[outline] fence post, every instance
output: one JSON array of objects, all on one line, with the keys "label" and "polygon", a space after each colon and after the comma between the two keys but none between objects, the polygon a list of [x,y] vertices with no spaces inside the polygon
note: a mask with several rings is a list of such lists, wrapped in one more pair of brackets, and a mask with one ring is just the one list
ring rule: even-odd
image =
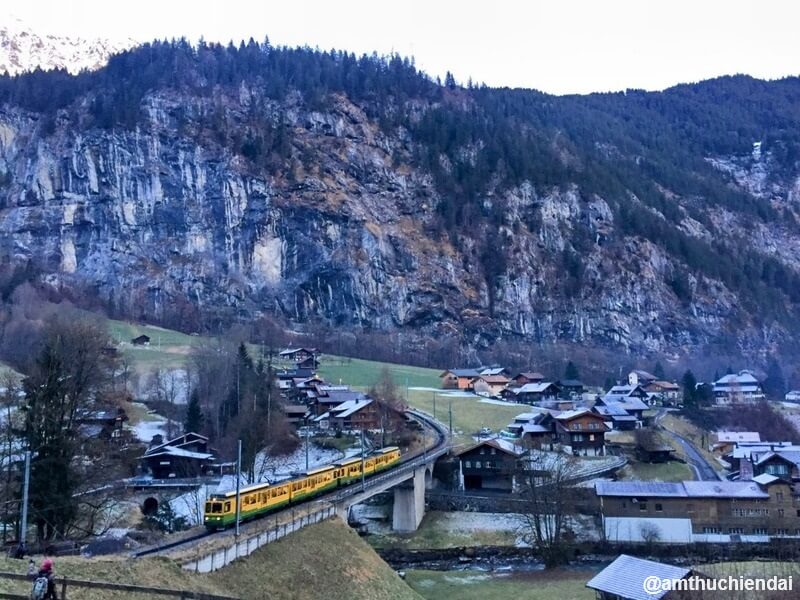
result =
[{"label": "fence post", "polygon": [[64,579],[62,579],[62,585],[61,594],[62,600],[66,600],[67,596],[67,581],[64,577]]}]

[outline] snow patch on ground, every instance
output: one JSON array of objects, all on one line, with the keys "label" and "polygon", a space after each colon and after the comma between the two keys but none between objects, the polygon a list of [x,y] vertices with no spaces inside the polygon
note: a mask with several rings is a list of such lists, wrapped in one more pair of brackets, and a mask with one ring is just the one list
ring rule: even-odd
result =
[{"label": "snow patch on ground", "polygon": [[522,406],[522,404],[514,402],[488,398],[484,398],[480,400],[479,399],[479,403],[491,404],[495,405],[506,406]]},{"label": "snow patch on ground", "polygon": [[142,421],[131,427],[136,437],[141,441],[146,443],[150,443],[155,435],[161,435],[166,441],[167,437],[167,420],[164,418],[157,415],[153,414],[154,420]]},{"label": "snow patch on ground", "polygon": [[428,387],[410,387],[409,390],[420,391],[435,392],[439,396],[468,397],[472,397],[477,398],[478,396],[471,392],[460,390],[450,390],[438,388]]}]

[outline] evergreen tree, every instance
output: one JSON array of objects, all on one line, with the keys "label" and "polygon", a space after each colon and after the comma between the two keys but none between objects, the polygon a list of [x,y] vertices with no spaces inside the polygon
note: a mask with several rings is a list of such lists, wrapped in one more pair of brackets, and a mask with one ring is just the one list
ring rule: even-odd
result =
[{"label": "evergreen tree", "polygon": [[200,403],[199,395],[197,390],[193,390],[190,397],[187,408],[186,416],[184,424],[184,432],[201,432],[204,424],[204,417]]},{"label": "evergreen tree", "polygon": [[564,378],[568,380],[576,380],[580,379],[579,371],[576,365],[570,360],[566,366],[565,371]]},{"label": "evergreen tree", "polygon": [[684,405],[688,407],[692,406],[696,406],[697,400],[697,380],[691,370],[687,370],[683,376],[682,381],[684,397]]},{"label": "evergreen tree", "polygon": [[659,360],[655,365],[653,372],[653,373],[656,378],[660,380],[664,380],[666,376],[665,377],[665,372],[663,367]]},{"label": "evergreen tree", "polygon": [[763,384],[764,393],[768,398],[776,400],[782,400],[786,392],[786,383],[781,366],[774,356],[769,359],[767,370],[767,377]]}]

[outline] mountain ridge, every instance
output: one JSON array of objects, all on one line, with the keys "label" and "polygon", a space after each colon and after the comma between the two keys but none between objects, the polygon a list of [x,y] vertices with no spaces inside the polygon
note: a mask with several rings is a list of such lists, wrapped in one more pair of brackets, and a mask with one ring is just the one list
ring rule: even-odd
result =
[{"label": "mountain ridge", "polygon": [[521,345],[556,343],[641,354],[690,355],[720,348],[763,360],[767,353],[794,353],[800,285],[798,137],[792,128],[798,119],[800,80],[761,81],[738,76],[654,92],[557,97],[532,91],[458,87],[451,79],[440,86],[400,57],[377,58],[248,44],[237,47],[176,42],[147,45],[112,58],[105,69],[72,77],[56,73],[0,79],[0,223],[6,255],[36,264],[58,284],[81,281],[122,314],[193,329],[206,323],[275,315],[294,325],[361,331],[402,332],[421,346],[448,342],[473,351],[502,343]]}]

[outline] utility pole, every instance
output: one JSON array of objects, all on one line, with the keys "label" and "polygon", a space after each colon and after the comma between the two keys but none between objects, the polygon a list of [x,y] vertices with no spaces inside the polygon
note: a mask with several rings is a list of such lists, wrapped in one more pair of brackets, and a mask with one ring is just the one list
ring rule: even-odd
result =
[{"label": "utility pole", "polygon": [[31,453],[29,449],[25,454],[25,467],[23,493],[23,501],[20,528],[20,546],[23,551],[26,551],[27,528],[29,490],[30,478],[30,471]]},{"label": "utility pole", "polygon": [[242,441],[240,438],[238,441],[237,468],[236,489],[236,519],[235,534],[238,538],[240,531],[240,487],[241,471]]},{"label": "utility pole", "polygon": [[361,456],[361,471],[362,487],[362,491],[365,487],[365,437],[364,430],[362,427],[361,432],[361,447],[362,451]]},{"label": "utility pole", "polygon": [[449,429],[450,435],[452,438],[453,432],[452,409],[452,396],[450,396],[449,401]]},{"label": "utility pole", "polygon": [[307,424],[305,430],[305,467],[307,473],[309,469],[309,432]]}]

